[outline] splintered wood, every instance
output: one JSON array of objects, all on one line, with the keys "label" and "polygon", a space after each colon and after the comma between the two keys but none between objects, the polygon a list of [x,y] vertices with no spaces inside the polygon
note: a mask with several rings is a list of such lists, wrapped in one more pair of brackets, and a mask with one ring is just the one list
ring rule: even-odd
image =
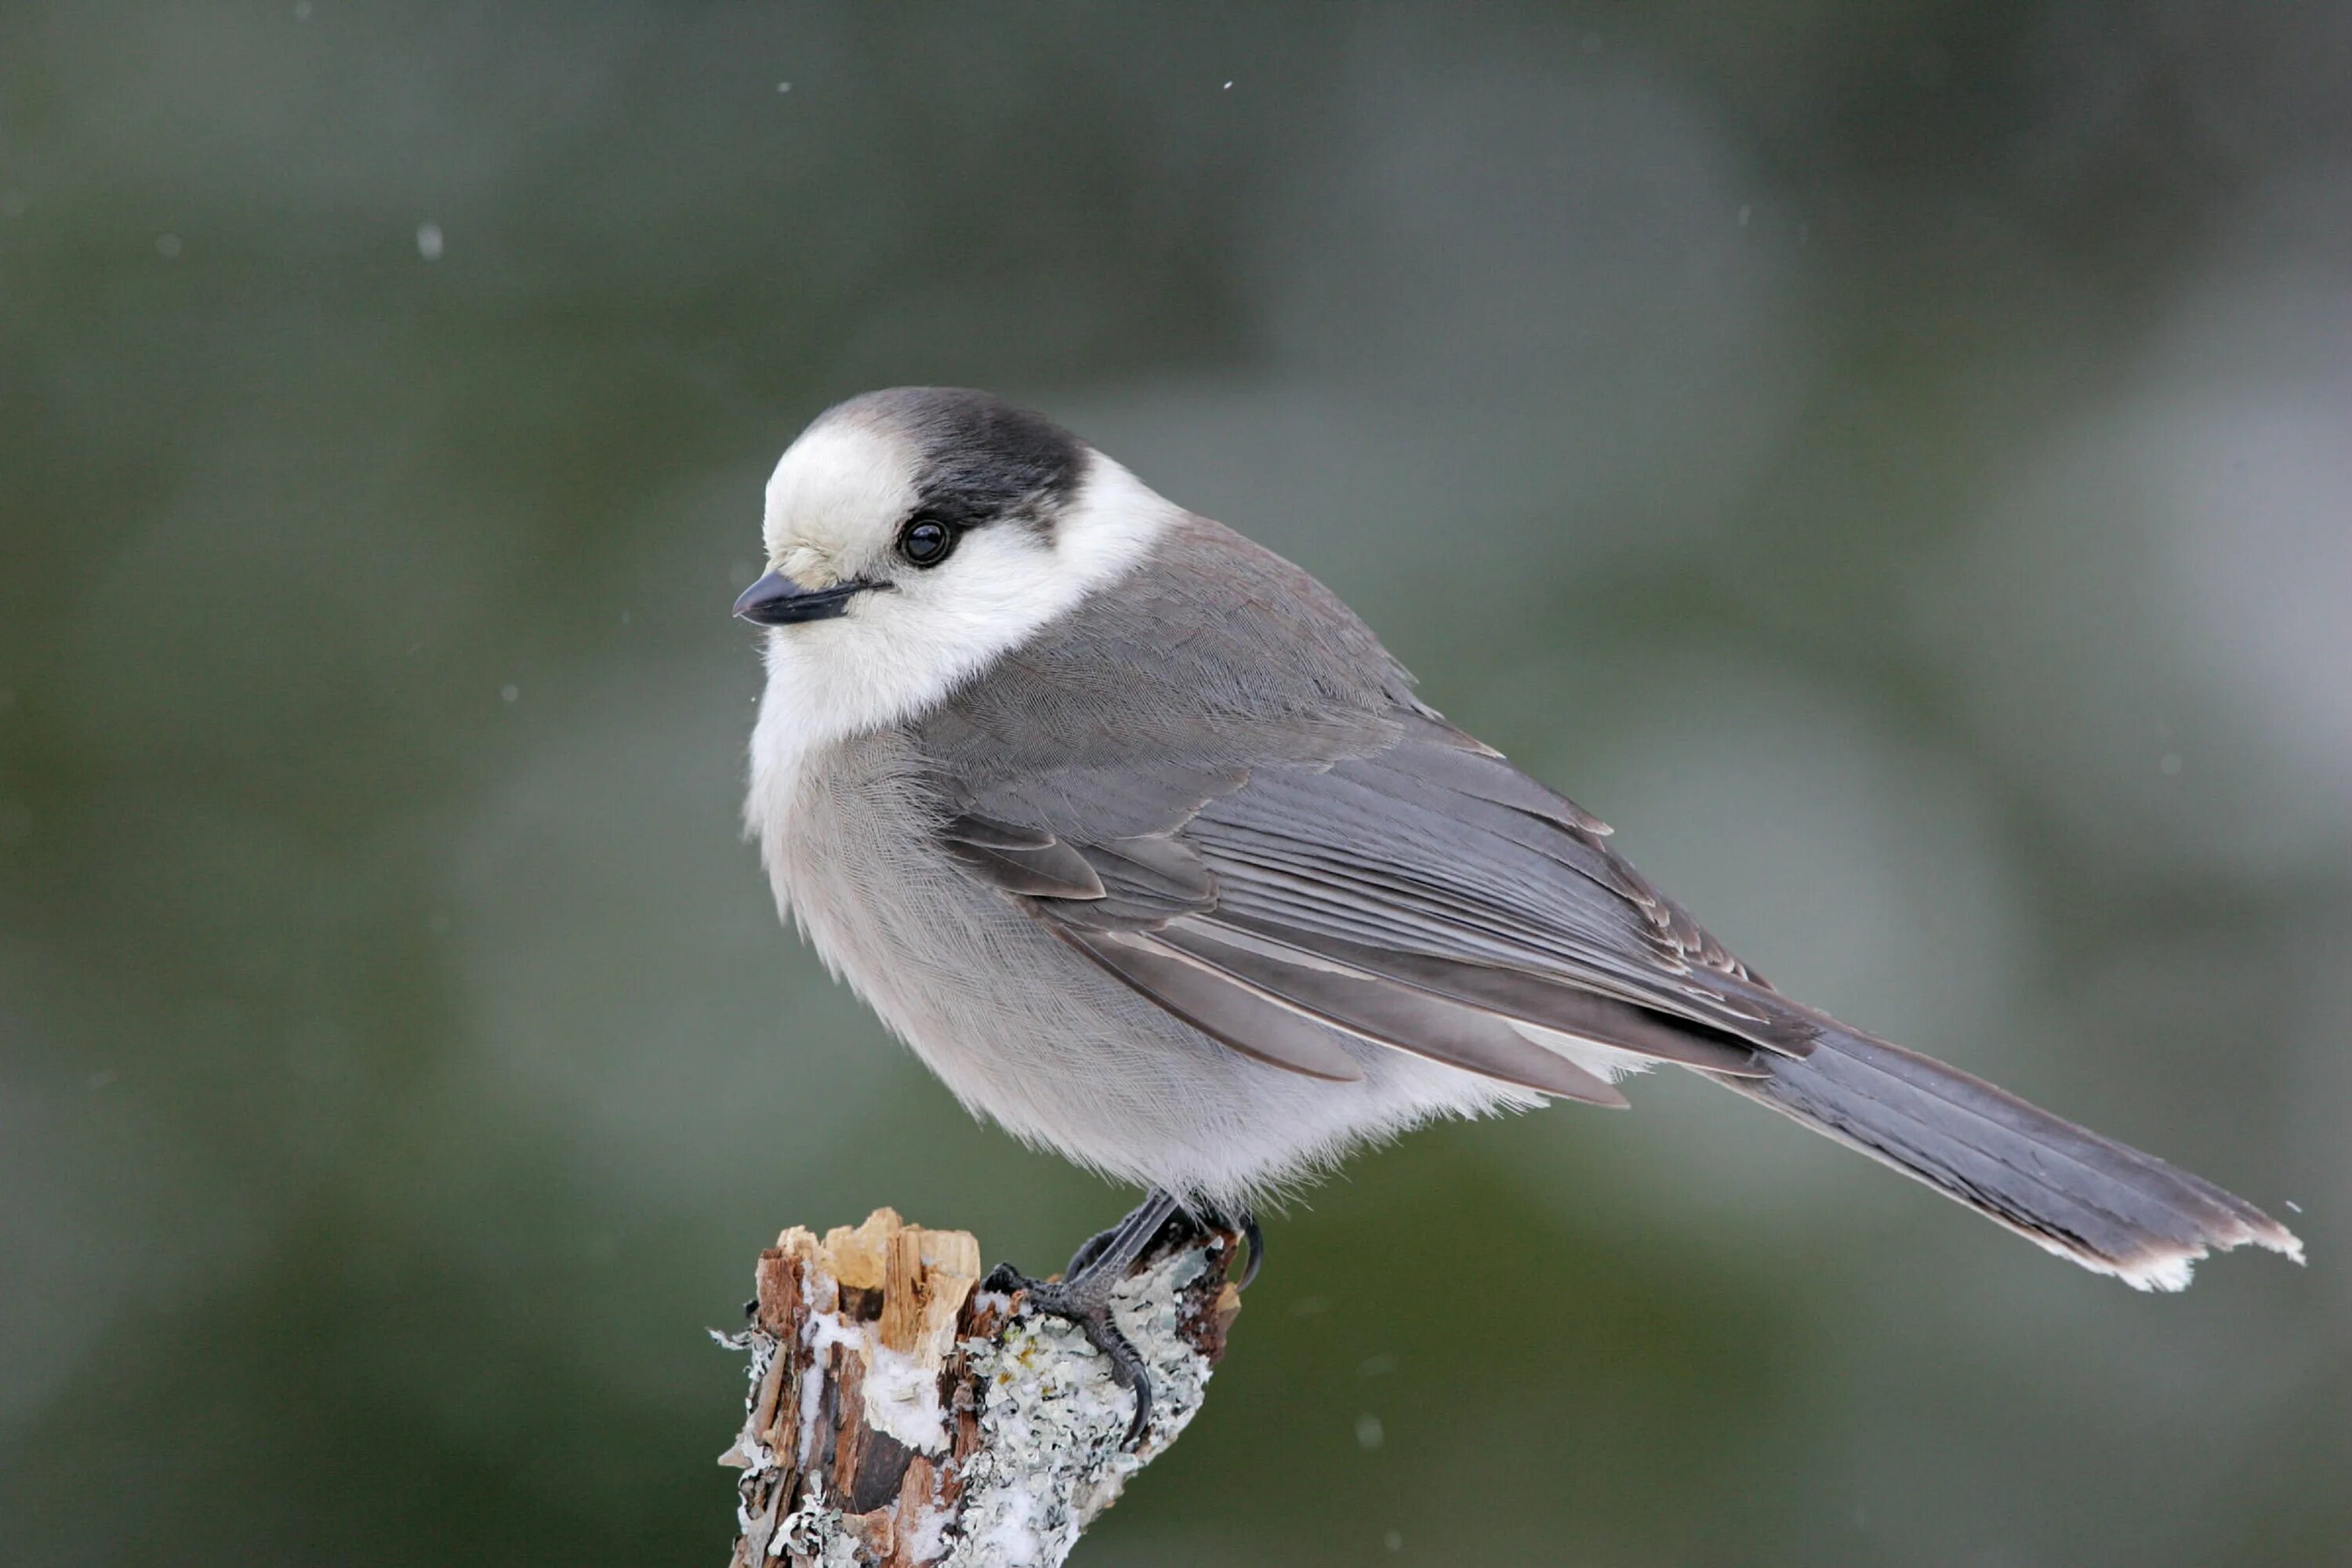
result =
[{"label": "splintered wood", "polygon": [[723,1342],[751,1355],[746,1424],[721,1462],[742,1469],[734,1568],[1002,1568],[1059,1564],[1083,1529],[1197,1413],[1239,1299],[1226,1277],[1238,1240],[1230,1233],[1170,1239],[1142,1260],[1119,1289],[1116,1318],[1150,1368],[1156,1386],[1150,1426],[1132,1451],[1123,1442],[1133,1405],[1097,1353],[1071,1326],[1027,1310],[1024,1299],[979,1290],[981,1249],[969,1233],[912,1227],[884,1208],[856,1228],[788,1229],[758,1259],[751,1327]]}]

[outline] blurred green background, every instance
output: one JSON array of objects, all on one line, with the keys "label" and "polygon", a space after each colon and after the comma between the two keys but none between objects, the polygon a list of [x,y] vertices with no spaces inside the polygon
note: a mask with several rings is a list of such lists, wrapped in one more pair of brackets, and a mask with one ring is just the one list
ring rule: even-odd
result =
[{"label": "blurred green background", "polygon": [[1105,1564],[2313,1564],[2352,1560],[2352,11],[2343,6],[1596,4],[1579,8],[7,4],[0,8],[0,1558],[13,1563],[718,1563],[730,1542],[740,1366],[701,1332],[734,1322],[755,1251],[785,1222],[851,1222],[881,1202],[1045,1266],[1129,1198],[972,1123],[778,925],[737,818],[755,648],[726,608],[754,569],[763,475],[808,416],[870,385],[980,384],[1052,411],[1169,493],[1300,559],[1365,612],[1445,710],[1615,824],[1630,854],[1784,987],[2211,1174],[2298,1226],[2315,1265],[2233,1257],[2176,1300],[2071,1270],[1897,1178],[1689,1079],[1637,1082],[1633,1113],[1551,1112],[1412,1136],[1283,1215],[1206,1416],[1081,1548]]}]

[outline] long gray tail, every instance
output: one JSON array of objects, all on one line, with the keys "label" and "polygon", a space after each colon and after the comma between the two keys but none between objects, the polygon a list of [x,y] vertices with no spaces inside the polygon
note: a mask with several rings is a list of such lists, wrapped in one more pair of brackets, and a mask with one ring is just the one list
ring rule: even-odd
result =
[{"label": "long gray tail", "polygon": [[1707,1077],[1928,1184],[2061,1256],[2144,1289],[2179,1289],[2189,1282],[2193,1263],[2208,1253],[2252,1243],[2302,1260],[2300,1240],[2254,1206],[2193,1174],[2051,1115],[1992,1085],[1916,1053],[1852,1032],[1831,1028],[1806,1058],[1771,1058],[1769,1078]]}]

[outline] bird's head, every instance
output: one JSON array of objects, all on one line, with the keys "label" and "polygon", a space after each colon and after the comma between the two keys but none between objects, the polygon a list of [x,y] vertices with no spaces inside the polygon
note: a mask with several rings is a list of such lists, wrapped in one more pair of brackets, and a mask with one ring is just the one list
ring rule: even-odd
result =
[{"label": "bird's head", "polygon": [[822,414],[783,455],[767,485],[762,532],[768,571],[735,602],[737,616],[769,629],[769,668],[803,690],[823,687],[827,703],[851,702],[877,722],[903,716],[1024,640],[1140,558],[1176,510],[1059,425],[981,392],[940,388],[902,388],[863,395]]}]

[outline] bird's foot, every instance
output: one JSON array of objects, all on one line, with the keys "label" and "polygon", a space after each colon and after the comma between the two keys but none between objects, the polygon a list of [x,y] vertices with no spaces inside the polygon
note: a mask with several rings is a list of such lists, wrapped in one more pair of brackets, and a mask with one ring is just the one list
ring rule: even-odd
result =
[{"label": "bird's foot", "polygon": [[1130,1448],[1139,1442],[1150,1424],[1152,1383],[1142,1359],[1111,1317],[1113,1289],[1137,1263],[1163,1247],[1237,1229],[1248,1244],[1248,1259],[1238,1287],[1245,1289],[1257,1274],[1264,1249],[1263,1235],[1255,1216],[1244,1211],[1231,1218],[1215,1210],[1191,1211],[1157,1188],[1118,1224],[1088,1238],[1074,1253],[1060,1280],[1038,1280],[1002,1263],[987,1275],[984,1288],[1009,1294],[1021,1292],[1034,1310],[1073,1324],[1105,1358],[1115,1381],[1135,1397],[1135,1411],[1124,1440]]},{"label": "bird's foot", "polygon": [[1091,1237],[1077,1249],[1060,1281],[1037,1281],[1008,1265],[999,1265],[984,1281],[990,1289],[1022,1292],[1035,1310],[1072,1323],[1105,1358],[1115,1381],[1134,1396],[1135,1410],[1123,1441],[1129,1448],[1139,1444],[1149,1426],[1152,1394],[1151,1381],[1139,1355],[1114,1321],[1111,1310],[1113,1291],[1133,1265],[1150,1251],[1170,1224],[1184,1213],[1176,1199],[1155,1188],[1117,1225]]},{"label": "bird's foot", "polygon": [[1072,1324],[1103,1357],[1115,1382],[1133,1396],[1134,1412],[1121,1441],[1129,1449],[1139,1446],[1149,1426],[1153,1394],[1152,1381],[1141,1357],[1113,1318],[1109,1279],[1036,1280],[1023,1275],[1009,1265],[999,1265],[983,1281],[986,1289],[1007,1292],[1021,1291],[1029,1309]]}]

